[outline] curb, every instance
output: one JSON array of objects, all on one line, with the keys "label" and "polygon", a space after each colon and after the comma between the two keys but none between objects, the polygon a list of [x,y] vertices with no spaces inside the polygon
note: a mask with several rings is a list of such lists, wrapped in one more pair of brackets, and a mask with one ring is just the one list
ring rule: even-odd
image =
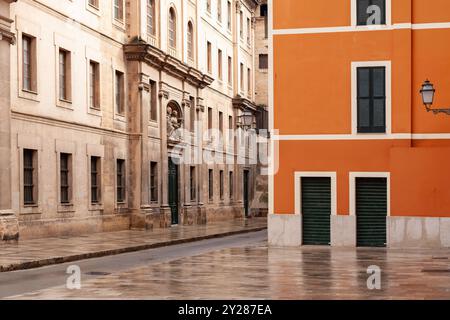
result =
[{"label": "curb", "polygon": [[142,245],[105,250],[103,251],[91,252],[74,255],[59,257],[54,257],[46,259],[17,263],[6,266],[0,266],[0,273],[4,272],[24,270],[59,264],[81,260],[110,256],[126,253],[158,248],[168,246],[200,241],[209,239],[220,238],[235,235],[256,232],[266,230],[268,227],[259,227],[250,229],[240,230],[221,233],[182,239],[173,240],[150,244],[146,244]]}]

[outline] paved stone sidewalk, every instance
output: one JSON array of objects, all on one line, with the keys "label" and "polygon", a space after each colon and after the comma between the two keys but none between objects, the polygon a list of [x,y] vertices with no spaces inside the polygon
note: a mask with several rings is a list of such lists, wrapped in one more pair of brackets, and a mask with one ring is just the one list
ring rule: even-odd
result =
[{"label": "paved stone sidewalk", "polygon": [[195,226],[178,226],[166,229],[156,229],[152,231],[129,230],[123,231],[93,234],[74,237],[65,237],[24,240],[17,243],[0,244],[0,272],[34,268],[42,266],[123,253],[207,239],[261,230],[267,227],[267,218],[253,218],[246,220],[239,220],[211,223],[207,225]]}]

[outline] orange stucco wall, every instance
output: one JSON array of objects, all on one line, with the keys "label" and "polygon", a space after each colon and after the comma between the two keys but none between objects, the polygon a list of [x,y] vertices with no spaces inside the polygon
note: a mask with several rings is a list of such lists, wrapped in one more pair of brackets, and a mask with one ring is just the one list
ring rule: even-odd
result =
[{"label": "orange stucco wall", "polygon": [[[424,80],[428,78],[434,83],[437,90],[434,107],[450,107],[450,28],[417,29],[408,28],[378,31],[357,31],[274,35],[273,41],[274,45],[274,100],[273,111],[274,127],[280,135],[292,135],[351,134],[351,62],[390,60],[392,65],[392,134],[450,134],[450,116],[442,114],[436,115],[425,111],[419,91]],[[384,139],[381,135],[380,140],[296,140],[279,142],[279,170],[274,179],[274,213],[294,214],[294,171],[337,171],[337,214],[349,214],[349,172],[391,172],[391,214],[401,216],[435,216],[450,217],[450,166],[446,165],[450,160],[450,140]],[[273,0],[274,29],[285,29],[350,26],[351,17],[351,0],[319,0],[315,1],[293,0]],[[392,23],[450,23],[450,0],[392,0]]]}]

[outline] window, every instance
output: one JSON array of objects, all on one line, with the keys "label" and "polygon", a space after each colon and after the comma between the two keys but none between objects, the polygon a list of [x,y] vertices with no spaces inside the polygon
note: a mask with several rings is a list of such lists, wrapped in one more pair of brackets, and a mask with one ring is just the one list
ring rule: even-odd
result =
[{"label": "window", "polygon": [[126,189],[126,185],[125,181],[126,181],[125,160],[121,159],[117,159],[117,165],[116,169],[117,179],[116,183],[117,185],[117,202],[122,204],[125,200],[126,194],[125,196]]},{"label": "window", "polygon": [[89,0],[88,3],[89,5],[94,7],[98,9],[99,5],[98,7],[98,1],[100,0]]},{"label": "window", "polygon": [[169,13],[169,44],[171,48],[176,48],[176,17],[175,12],[173,8],[170,8]]},{"label": "window", "polygon": [[232,199],[234,195],[234,180],[233,182],[234,176],[232,171],[230,171],[229,174],[229,195],[230,199]]},{"label": "window", "polygon": [[70,75],[71,71],[70,64],[71,63],[70,52],[62,49],[60,49],[59,52],[59,99],[65,101],[69,101],[71,97],[70,96]]},{"label": "window", "polygon": [[251,27],[250,18],[247,18],[247,44],[250,45],[251,43]]},{"label": "window", "polygon": [[[357,26],[372,25],[381,25],[386,24],[386,0],[356,0],[357,20]],[[380,10],[380,11],[375,7],[376,5]]]},{"label": "window", "polygon": [[24,199],[24,205],[32,205],[36,204],[37,196],[36,191],[37,191],[36,187],[37,183],[37,162],[36,155],[37,151],[28,149],[23,149],[23,177]]},{"label": "window", "polygon": [[192,166],[190,168],[190,197],[191,201],[194,201],[196,198],[196,181],[195,177],[196,171],[195,173],[195,168],[196,167]]},{"label": "window", "polygon": [[231,87],[232,83],[232,58],[230,57],[228,57],[228,83]]},{"label": "window", "polygon": [[224,171],[222,170],[221,169],[219,173],[220,187],[220,199],[223,200],[224,198]]},{"label": "window", "polygon": [[244,27],[244,20],[243,13],[244,12],[240,11],[240,38],[243,39],[244,33],[243,31]]},{"label": "window", "polygon": [[240,63],[240,88],[243,93],[244,90],[244,67],[243,63]]},{"label": "window", "polygon": [[211,0],[206,0],[206,11],[209,13],[211,13]]},{"label": "window", "polygon": [[152,36],[155,36],[155,1],[153,0],[147,0],[147,33]]},{"label": "window", "polygon": [[357,116],[358,122],[357,127],[358,133],[386,133],[386,67],[359,67],[357,70]]},{"label": "window", "polygon": [[232,5],[230,1],[228,1],[227,4],[227,24],[228,30],[231,30],[231,26],[232,12]]},{"label": "window", "polygon": [[32,37],[26,35],[22,35],[22,89],[26,91],[35,92],[37,91],[36,84],[36,69],[35,71],[36,61],[35,48],[36,42],[35,44],[36,39]]},{"label": "window", "polygon": [[69,204],[71,200],[70,187],[71,187],[71,155],[66,153],[60,153],[60,203],[63,204]]},{"label": "window", "polygon": [[100,157],[92,156],[91,157],[90,169],[91,181],[90,179],[91,185],[91,203],[94,204],[98,204],[100,201],[101,194],[100,181],[100,174],[101,170],[100,165]]},{"label": "window", "polygon": [[207,45],[207,67],[208,73],[212,74],[212,47],[210,42],[208,40]]},{"label": "window", "polygon": [[268,55],[266,54],[259,54],[259,69],[266,70],[264,69],[268,69]]},{"label": "window", "polygon": [[247,82],[248,96],[251,96],[252,94],[252,83],[251,70],[249,67],[247,70]]},{"label": "window", "polygon": [[212,122],[212,108],[208,108],[208,129],[211,130],[213,125]]},{"label": "window", "polygon": [[150,80],[150,120],[155,121],[157,121],[157,105],[158,101],[157,96],[157,86],[155,81]]},{"label": "window", "polygon": [[209,200],[212,201],[213,199],[214,194],[213,193],[214,188],[213,183],[213,170],[211,169],[209,169],[208,182],[209,196]]},{"label": "window", "polygon": [[190,131],[193,132],[195,131],[196,110],[195,100],[194,96],[193,98],[191,95],[189,99],[190,101]]},{"label": "window", "polygon": [[268,37],[268,9],[267,4],[262,4],[260,7],[260,16],[265,18],[264,19],[265,35],[265,39],[269,38]]},{"label": "window", "polygon": [[223,132],[224,127],[223,124],[223,112],[219,112],[219,130],[222,134]]},{"label": "window", "polygon": [[233,122],[233,117],[231,116],[229,116],[228,119],[229,138],[230,145],[232,142],[234,134],[232,130],[234,129]]},{"label": "window", "polygon": [[157,162],[151,162],[150,165],[150,201],[153,202],[157,202],[158,200],[158,166]]},{"label": "window", "polygon": [[89,105],[91,108],[98,109],[100,108],[100,85],[99,66],[98,62],[90,61],[89,66]]},{"label": "window", "polygon": [[220,22],[222,22],[222,2],[221,0],[217,0],[217,20]]},{"label": "window", "polygon": [[121,21],[123,21],[123,0],[114,0],[114,19]]},{"label": "window", "polygon": [[124,75],[123,73],[119,71],[115,71],[115,103],[116,111],[118,114],[123,115],[125,110],[124,109]]},{"label": "window", "polygon": [[222,50],[218,49],[218,76],[221,81],[223,79],[222,64],[223,64],[222,61]]},{"label": "window", "polygon": [[193,26],[191,22],[188,22],[187,33],[187,48],[188,58],[192,60],[194,60],[194,33]]}]

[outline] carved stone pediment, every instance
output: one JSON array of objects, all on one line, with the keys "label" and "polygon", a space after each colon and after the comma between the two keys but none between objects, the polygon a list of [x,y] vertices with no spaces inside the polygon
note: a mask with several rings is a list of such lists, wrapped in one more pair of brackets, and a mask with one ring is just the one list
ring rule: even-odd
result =
[{"label": "carved stone pediment", "polygon": [[124,45],[125,57],[130,61],[142,61],[157,69],[165,72],[175,77],[185,81],[197,87],[204,88],[210,85],[214,80],[213,78],[190,66],[184,63],[178,59],[149,44],[141,42],[143,43],[133,43]]}]

